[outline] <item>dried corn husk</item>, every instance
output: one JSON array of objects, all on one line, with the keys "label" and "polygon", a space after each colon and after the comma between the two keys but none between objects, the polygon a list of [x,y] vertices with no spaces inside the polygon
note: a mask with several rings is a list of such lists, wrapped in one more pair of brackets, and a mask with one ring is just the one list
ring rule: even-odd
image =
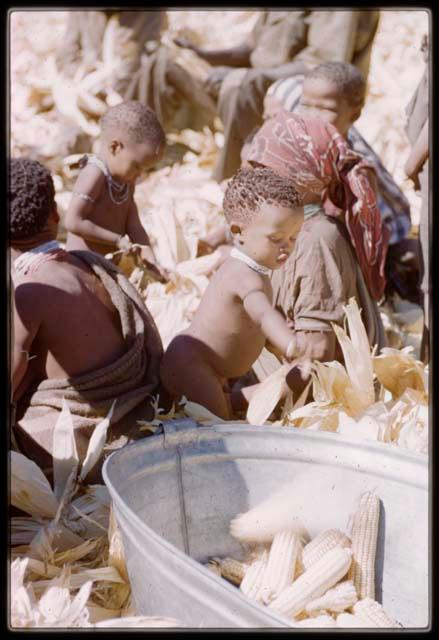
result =
[{"label": "dried corn husk", "polygon": [[53,460],[54,492],[59,500],[64,493],[67,481],[72,472],[77,469],[79,460],[77,452],[74,432],[73,421],[67,402],[63,398],[62,410],[55,425],[53,433]]},{"label": "dried corn husk", "polygon": [[338,325],[332,324],[344,356],[345,366],[349,379],[349,387],[345,389],[344,402],[346,408],[352,415],[356,415],[374,402],[375,397],[373,381],[373,369],[370,354],[370,348],[367,334],[361,319],[360,312],[356,301],[353,297],[344,308],[346,315],[350,338]]},{"label": "dried corn husk", "polygon": [[82,482],[86,477],[87,475],[92,469],[98,460],[100,456],[106,441],[107,430],[110,424],[116,402],[116,399],[112,404],[112,405],[105,419],[98,423],[94,429],[90,439],[85,459],[82,466],[79,478]]},{"label": "dried corn husk", "polygon": [[285,379],[286,375],[290,369],[292,365],[285,364],[263,381],[253,394],[250,400],[246,416],[247,420],[250,424],[259,425],[264,424],[274,410],[285,391]]},{"label": "dried corn husk", "polygon": [[424,378],[424,367],[421,362],[416,361],[410,351],[412,350],[408,347],[400,351],[395,349],[387,348],[382,349],[380,355],[373,358],[373,367],[378,379],[384,387],[390,391],[395,399],[401,396],[406,389],[410,388],[427,394],[428,389],[425,385]]},{"label": "dried corn husk", "polygon": [[111,508],[110,515],[108,534],[109,543],[108,564],[115,567],[126,583],[129,583],[129,579],[126,564],[122,538],[117,522],[113,508]]},{"label": "dried corn husk", "polygon": [[51,518],[55,516],[58,506],[58,501],[53,492],[47,479],[37,465],[23,455],[12,450],[10,453],[11,473],[10,490],[10,500],[12,505],[32,515]]},{"label": "dried corn husk", "polygon": [[197,403],[189,401],[186,401],[183,407],[184,414],[189,417],[193,419],[201,424],[213,424],[224,423],[224,420],[220,418],[201,405]]}]

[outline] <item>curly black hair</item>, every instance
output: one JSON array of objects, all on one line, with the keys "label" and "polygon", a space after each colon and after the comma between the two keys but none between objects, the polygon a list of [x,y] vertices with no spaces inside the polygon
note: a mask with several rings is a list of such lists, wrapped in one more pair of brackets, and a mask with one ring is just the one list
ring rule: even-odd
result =
[{"label": "curly black hair", "polygon": [[239,170],[228,183],[223,202],[224,213],[228,223],[237,222],[247,224],[256,218],[262,204],[266,203],[271,204],[275,203],[286,207],[297,208],[302,207],[301,196],[290,181],[280,176],[270,169],[263,167],[245,168]]},{"label": "curly black hair", "polygon": [[365,100],[366,90],[366,82],[361,72],[352,64],[341,62],[326,62],[317,66],[305,75],[305,79],[320,78],[333,82],[339,91],[341,96],[350,104],[354,106],[362,106]]},{"label": "curly black hair", "polygon": [[53,180],[50,171],[38,161],[27,158],[11,158],[9,163],[8,207],[9,211],[9,226],[11,239],[15,239],[31,237],[43,229],[55,204],[55,190]]},{"label": "curly black hair", "polygon": [[112,129],[119,128],[125,130],[131,142],[138,143],[148,141],[155,145],[164,145],[166,141],[165,133],[155,112],[148,106],[138,101],[133,100],[126,101],[109,108],[107,112],[103,115],[100,122],[102,133],[110,132]]}]

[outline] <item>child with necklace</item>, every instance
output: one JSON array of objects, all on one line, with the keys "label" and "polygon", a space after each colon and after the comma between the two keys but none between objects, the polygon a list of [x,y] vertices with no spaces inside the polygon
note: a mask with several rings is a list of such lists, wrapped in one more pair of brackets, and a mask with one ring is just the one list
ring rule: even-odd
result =
[{"label": "child with necklace", "polygon": [[245,389],[236,398],[226,390],[228,380],[241,377],[248,372],[266,344],[289,362],[300,357],[306,359],[306,353],[280,313],[273,308],[270,273],[286,263],[303,222],[303,207],[298,193],[288,180],[275,174],[271,169],[241,169],[228,184],[223,205],[226,218],[235,240],[235,246],[226,260],[212,278],[189,327],[173,339],[163,357],[160,373],[163,385],[174,399],[183,396],[202,405],[219,417],[226,419],[232,418],[234,410],[242,407],[243,401],[250,398]]},{"label": "child with necklace", "polygon": [[142,173],[149,170],[159,162],[163,156],[166,142],[165,134],[155,113],[147,106],[137,101],[127,101],[110,108],[101,120],[101,131],[100,150],[98,155],[87,155],[80,162],[81,171],[76,182],[66,217],[67,239],[66,250],[91,250],[103,255],[119,249],[128,249],[134,244],[141,245],[140,252],[142,259],[146,261],[161,274],[151,247],[148,235],[142,225],[134,198],[135,183]]}]

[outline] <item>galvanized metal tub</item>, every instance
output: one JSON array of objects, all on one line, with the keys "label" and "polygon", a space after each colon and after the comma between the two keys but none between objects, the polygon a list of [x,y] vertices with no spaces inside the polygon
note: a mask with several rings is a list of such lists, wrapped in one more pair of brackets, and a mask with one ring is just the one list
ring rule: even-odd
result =
[{"label": "galvanized metal tub", "polygon": [[349,441],[331,433],[305,432],[287,428],[234,424],[200,427],[190,420],[164,424],[164,433],[139,441],[116,452],[104,463],[103,476],[113,501],[117,520],[121,530],[134,600],[139,614],[172,617],[193,628],[288,627],[288,620],[249,600],[236,589],[201,565],[212,556],[242,557],[243,548],[229,533],[229,522],[237,515],[260,503],[285,484],[291,484],[296,498],[303,495],[298,511],[312,537],[326,528],[344,528],[363,491],[374,490],[382,500],[376,569],[376,597],[389,613],[408,628],[426,628],[430,621],[429,588],[428,467],[425,456],[409,453],[386,444]]}]

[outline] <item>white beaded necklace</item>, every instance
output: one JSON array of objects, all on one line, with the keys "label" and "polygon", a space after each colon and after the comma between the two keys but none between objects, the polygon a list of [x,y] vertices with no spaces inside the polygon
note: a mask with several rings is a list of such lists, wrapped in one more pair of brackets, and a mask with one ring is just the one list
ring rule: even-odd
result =
[{"label": "white beaded necklace", "polygon": [[88,162],[97,166],[103,173],[105,175],[110,198],[114,204],[119,205],[127,201],[130,194],[130,188],[128,184],[124,183],[122,184],[116,181],[112,176],[106,164],[99,158],[93,155],[87,156]]},{"label": "white beaded necklace", "polygon": [[231,251],[230,256],[235,258],[243,262],[248,266],[255,271],[264,275],[271,275],[272,270],[258,263],[251,258],[246,254],[234,247]]}]

